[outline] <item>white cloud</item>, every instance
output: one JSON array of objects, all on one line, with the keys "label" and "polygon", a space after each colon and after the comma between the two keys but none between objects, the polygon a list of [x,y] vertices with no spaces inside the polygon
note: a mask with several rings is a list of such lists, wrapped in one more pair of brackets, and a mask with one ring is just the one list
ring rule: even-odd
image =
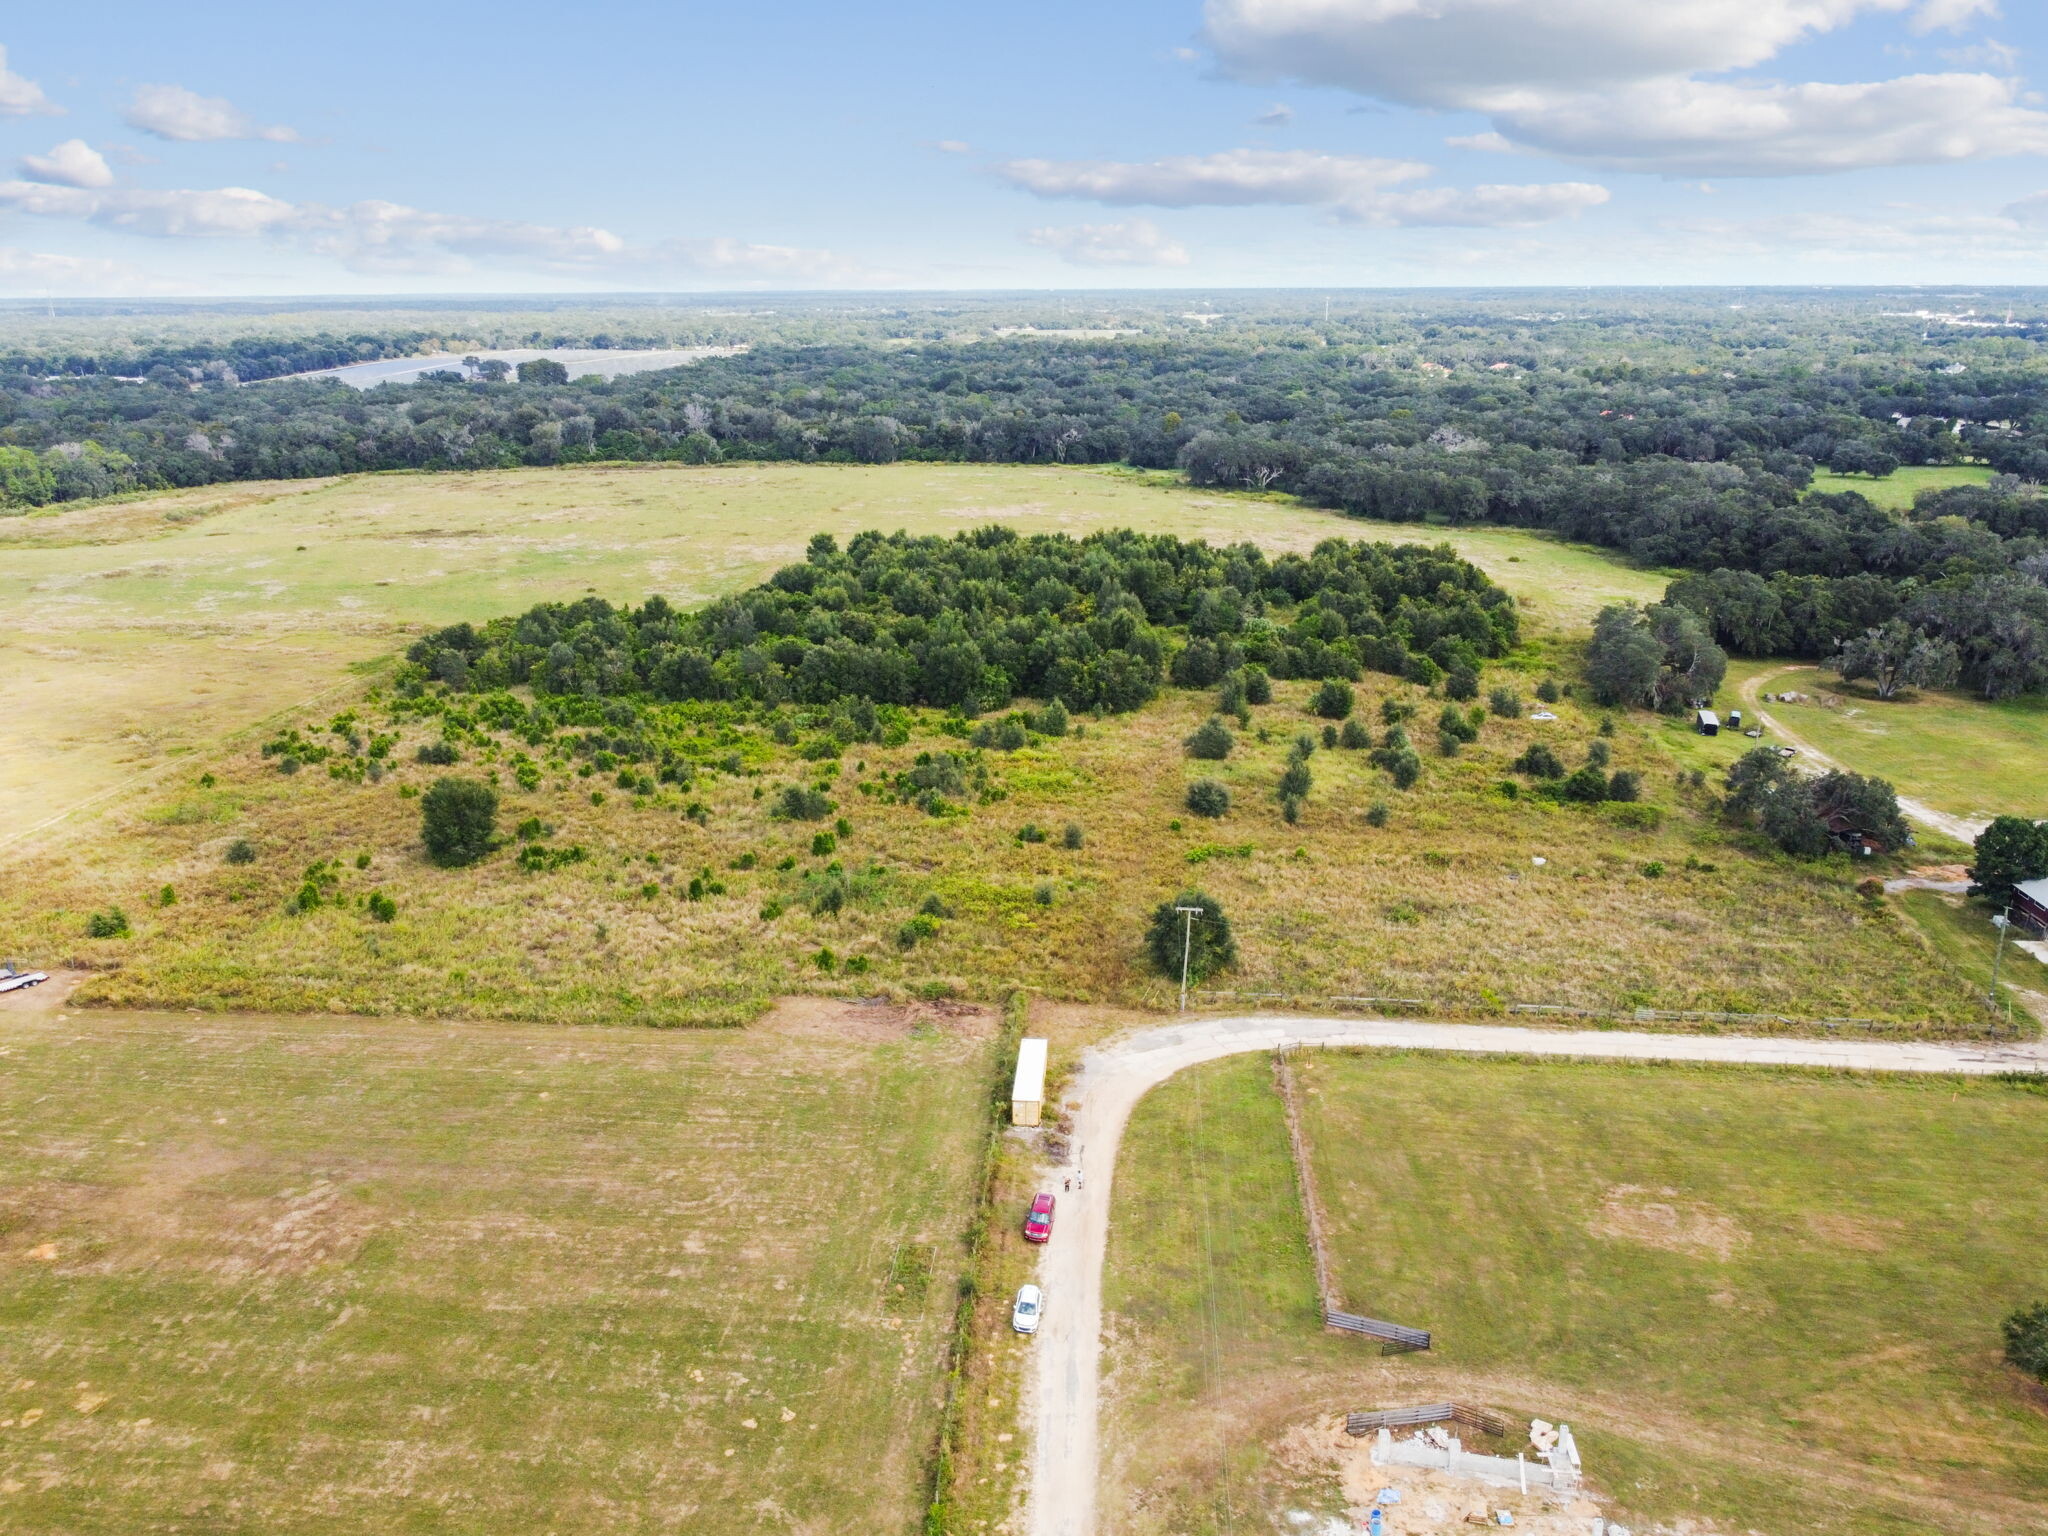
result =
[{"label": "white cloud", "polygon": [[1340,221],[1384,227],[1434,227],[1501,228],[1527,227],[1570,217],[1610,200],[1609,190],[1596,184],[1571,182],[1546,184],[1484,185],[1468,188],[1431,188],[1384,194],[1338,207],[1334,212]]},{"label": "white cloud", "polygon": [[998,167],[996,174],[1014,186],[1046,198],[1079,198],[1111,205],[1196,206],[1200,205],[1329,204],[1364,195],[1384,185],[1427,177],[1431,168],[1422,162],[1327,154],[1304,150],[1261,150],[1239,149],[1202,156],[1177,156],[1146,162],[1015,160]]},{"label": "white cloud", "polygon": [[1187,250],[1145,219],[1135,219],[1120,223],[1035,228],[1024,235],[1025,243],[1055,251],[1064,262],[1084,266],[1183,266],[1190,260]]},{"label": "white cloud", "polygon": [[1918,35],[1938,30],[1959,31],[1977,17],[1995,18],[2000,14],[1996,0],[1923,0],[1908,22],[1909,29]]},{"label": "white cloud", "polygon": [[[1913,31],[1956,30],[1997,10],[1988,0],[1404,0],[1207,0],[1207,35],[1226,71],[1251,81],[1300,80],[1416,107],[1484,113],[1496,134],[1522,147],[1603,166],[1676,175],[1791,175],[1905,164],[1933,164],[2039,150],[2048,143],[2048,114],[2019,104],[2016,83],[1988,74],[1917,75],[1876,82],[1828,84],[1694,78],[1759,65],[1786,48],[1871,14],[1899,15]],[[1458,141],[1461,147],[1501,147],[1477,134]]]},{"label": "white cloud", "polygon": [[1507,138],[1523,146],[1608,168],[1691,176],[1770,176],[1814,174],[1886,166],[1948,163],[2002,154],[2048,152],[2048,115],[2015,104],[2015,82],[1981,74],[1913,75],[1875,83],[1783,85],[1672,81],[1500,110],[1492,118]]},{"label": "white cloud", "polygon": [[949,139],[937,141],[933,146],[940,151],[949,154],[966,154],[971,152],[971,145],[964,141]]},{"label": "white cloud", "polygon": [[74,138],[54,146],[47,155],[25,155],[19,162],[22,173],[32,180],[81,188],[102,188],[113,184],[114,174],[105,157],[81,140]]},{"label": "white cloud", "polygon": [[0,45],[0,116],[60,115],[63,110],[50,101],[39,85],[7,69],[7,49]]},{"label": "white cloud", "polygon": [[0,290],[39,294],[50,292],[83,293],[131,293],[172,291],[172,285],[139,269],[114,260],[28,251],[13,247],[0,247]]},{"label": "white cloud", "polygon": [[237,140],[261,140],[275,142],[298,142],[298,132],[284,125],[259,125],[224,98],[202,96],[187,88],[172,84],[147,84],[139,86],[123,118],[130,126],[168,140],[183,142],[207,142]]},{"label": "white cloud", "polygon": [[880,276],[830,251],[711,238],[669,240],[653,246],[635,246],[608,230],[436,213],[382,200],[365,200],[343,207],[286,201],[252,189],[96,189],[19,181],[0,182],[0,208],[35,216],[73,220],[135,234],[163,238],[267,238],[295,249],[337,260],[352,271],[380,273],[451,273],[469,270],[477,263],[504,263],[559,272],[656,276],[667,273],[724,277],[744,281],[851,283],[878,280]]},{"label": "white cloud", "polygon": [[1428,177],[1433,168],[1422,162],[1333,155],[1310,151],[1231,150],[1204,156],[1169,157],[1148,162],[1018,160],[998,167],[996,173],[1012,185],[1043,197],[1083,199],[1113,206],[1149,205],[1166,207],[1284,205],[1328,208],[1339,221],[1382,226],[1445,225],[1525,225],[1571,215],[1608,200],[1607,189],[1587,183],[1389,191],[1390,187]]}]

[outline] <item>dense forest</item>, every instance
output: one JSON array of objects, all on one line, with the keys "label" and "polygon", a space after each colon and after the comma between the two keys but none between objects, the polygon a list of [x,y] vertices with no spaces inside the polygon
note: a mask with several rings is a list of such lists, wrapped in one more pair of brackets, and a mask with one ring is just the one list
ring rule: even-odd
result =
[{"label": "dense forest", "polygon": [[[1268,557],[1249,543],[1228,548],[1122,531],[1075,539],[991,527],[949,538],[861,533],[842,551],[828,534],[812,539],[805,562],[779,570],[767,583],[685,615],[655,595],[638,609],[619,609],[596,597],[425,635],[410,649],[415,681],[485,692],[529,683],[542,696],[642,695],[677,700],[923,705],[974,713],[1005,708],[1019,694],[1077,709],[1124,712],[1149,702],[1167,674],[1180,686],[1207,687],[1248,666],[1275,677],[1356,678],[1365,667],[1430,685],[1445,678],[1454,696],[1473,697],[1480,663],[1510,650],[1519,635],[1513,600],[1472,566],[1442,549],[1328,540],[1307,556]],[[1165,629],[1185,630],[1186,642],[1169,644]]]},{"label": "dense forest", "polygon": [[[1526,296],[1353,301],[1327,318],[1269,297],[1227,313],[1179,312],[1188,300],[1095,302],[1073,317],[1046,300],[857,307],[790,303],[758,312],[636,310],[408,323],[363,335],[246,317],[224,357],[177,327],[100,336],[103,367],[151,365],[136,379],[66,364],[50,373],[0,370],[0,508],[223,480],[617,460],[1112,463],[1181,471],[1198,485],[1287,491],[1354,516],[1446,524],[1487,521],[1545,529],[1699,575],[1671,590],[1732,651],[1828,657],[1851,638],[1892,625],[1953,648],[1963,680],[1995,697],[2048,686],[2048,358],[2038,320],[1988,321],[1902,308],[1916,297],[1579,298],[1535,315]],[[231,382],[240,371],[482,333],[483,340],[614,345],[744,341],[746,353],[613,380],[525,383],[449,375],[361,392],[331,381]],[[1992,483],[1926,494],[1903,516],[1850,491],[1811,493],[1816,468],[1862,475],[1968,461],[1990,467]],[[58,326],[44,345],[90,343]]]}]

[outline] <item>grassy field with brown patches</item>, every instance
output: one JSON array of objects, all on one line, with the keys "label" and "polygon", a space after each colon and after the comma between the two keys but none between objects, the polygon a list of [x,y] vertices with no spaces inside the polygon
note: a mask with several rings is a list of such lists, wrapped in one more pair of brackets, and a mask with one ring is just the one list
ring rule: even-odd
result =
[{"label": "grassy field with brown patches", "polygon": [[[1173,689],[1152,706],[1013,753],[980,751],[990,802],[936,818],[881,791],[923,751],[963,748],[930,716],[904,745],[853,744],[838,763],[806,763],[756,720],[727,728],[740,770],[641,795],[554,768],[529,792],[509,782],[515,742],[501,741],[452,771],[499,777],[505,829],[536,819],[546,848],[584,847],[584,861],[546,873],[517,868],[513,846],[466,870],[426,863],[414,791],[448,771],[411,762],[420,725],[406,722],[382,784],[337,782],[314,768],[288,778],[251,750],[224,764],[212,788],[188,783],[94,837],[21,862],[0,903],[0,948],[99,969],[85,996],[99,1004],[517,1018],[563,1022],[738,1023],[789,990],[951,992],[993,1000],[1015,986],[1071,1001],[1170,1007],[1175,989],[1142,959],[1141,928],[1153,905],[1191,884],[1219,899],[1235,926],[1243,959],[1216,987],[1317,1001],[1335,995],[1415,999],[1437,1011],[1496,1016],[1510,1003],[1871,1018],[1942,1030],[1981,1030],[1989,1018],[1964,980],[1888,912],[1853,895],[1860,867],[1792,862],[1734,833],[1674,784],[1647,719],[1618,724],[1613,764],[1643,771],[1653,825],[1622,808],[1587,809],[1501,793],[1511,759],[1539,738],[1576,766],[1595,739],[1595,717],[1566,700],[1554,722],[1488,719],[1478,742],[1450,760],[1430,753],[1420,785],[1401,792],[1361,752],[1318,748],[1302,822],[1286,824],[1275,789],[1291,740],[1322,725],[1304,710],[1309,684],[1284,683],[1222,764],[1188,760],[1181,743],[1212,705],[1211,695]],[[817,776],[848,826],[815,852],[822,823],[775,820],[777,790]],[[1423,708],[1413,725],[1422,741],[1442,704],[1388,678],[1360,685],[1360,714],[1378,726],[1380,700],[1398,696]],[[1184,807],[1185,784],[1201,774],[1222,779],[1235,797],[1229,816],[1205,821]],[[118,905],[135,925],[130,938],[88,939],[88,916]],[[945,914],[910,948],[901,931],[928,899]],[[376,922],[363,905],[374,890],[398,903],[396,921]],[[235,839],[251,842],[258,861],[238,868],[223,858]],[[317,905],[299,911],[294,898],[317,863]],[[838,911],[818,906],[820,884],[844,884]]]},{"label": "grassy field with brown patches", "polygon": [[1283,1453],[1289,1431],[1344,1410],[1453,1399],[1572,1424],[1609,1513],[1634,1527],[1694,1520],[1698,1529],[1901,1535],[2048,1531],[2048,1398],[2000,1363],[1998,1319],[2043,1291],[2036,1257],[2048,1235],[2048,1205],[2030,1171],[2048,1151],[2048,1096],[1998,1081],[1860,1079],[1816,1073],[1306,1051],[1295,1058],[1337,1283],[1354,1308],[1434,1331],[1432,1352],[1393,1357],[1317,1328],[1313,1276],[1269,1057],[1247,1056],[1190,1070],[1151,1094],[1132,1119],[1119,1160],[1106,1296],[1111,1432],[1104,1505],[1118,1536],[1266,1529],[1287,1507],[1336,1512],[1335,1489]]},{"label": "grassy field with brown patches", "polygon": [[1300,551],[1331,535],[1452,544],[1524,601],[1538,626],[1581,625],[1607,595],[1656,596],[1664,580],[1532,533],[1360,523],[1283,498],[1194,491],[1173,476],[1110,470],[965,465],[777,466],[610,465],[472,473],[384,474],[330,480],[234,484],[0,518],[0,690],[7,702],[8,735],[0,748],[0,852],[47,821],[215,748],[223,738],[309,701],[346,697],[362,686],[349,670],[391,655],[417,630],[595,593],[636,602],[657,591],[684,608],[752,584],[795,557],[819,530],[845,538],[864,528],[943,534],[986,523],[1079,535],[1114,526]]},{"label": "grassy field with brown patches", "polygon": [[988,1082],[991,1021],[868,1010],[741,1033],[667,1034],[160,1016],[31,1012],[0,999],[0,1528],[55,1533],[191,1530],[271,1536],[339,1529],[574,1532],[909,1531],[916,1529]]}]

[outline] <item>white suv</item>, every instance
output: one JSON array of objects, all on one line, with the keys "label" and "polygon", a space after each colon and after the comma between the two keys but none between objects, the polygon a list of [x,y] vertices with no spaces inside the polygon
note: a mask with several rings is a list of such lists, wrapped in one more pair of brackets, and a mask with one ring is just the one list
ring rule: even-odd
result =
[{"label": "white suv", "polygon": [[1036,1284],[1026,1284],[1020,1288],[1013,1306],[1011,1325],[1016,1332],[1028,1335],[1035,1334],[1038,1329],[1042,1312],[1042,1291]]}]

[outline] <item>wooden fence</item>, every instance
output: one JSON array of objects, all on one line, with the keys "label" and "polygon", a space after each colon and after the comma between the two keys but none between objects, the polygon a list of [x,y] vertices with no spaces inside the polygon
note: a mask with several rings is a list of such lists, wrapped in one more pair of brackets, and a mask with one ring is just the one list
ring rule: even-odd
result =
[{"label": "wooden fence", "polygon": [[1454,1422],[1483,1433],[1505,1437],[1513,1432],[1513,1423],[1504,1416],[1485,1410],[1452,1403],[1440,1403],[1413,1407],[1351,1413],[1346,1416],[1345,1432],[1355,1437],[1363,1437],[1381,1428],[1409,1427],[1442,1422]]}]

